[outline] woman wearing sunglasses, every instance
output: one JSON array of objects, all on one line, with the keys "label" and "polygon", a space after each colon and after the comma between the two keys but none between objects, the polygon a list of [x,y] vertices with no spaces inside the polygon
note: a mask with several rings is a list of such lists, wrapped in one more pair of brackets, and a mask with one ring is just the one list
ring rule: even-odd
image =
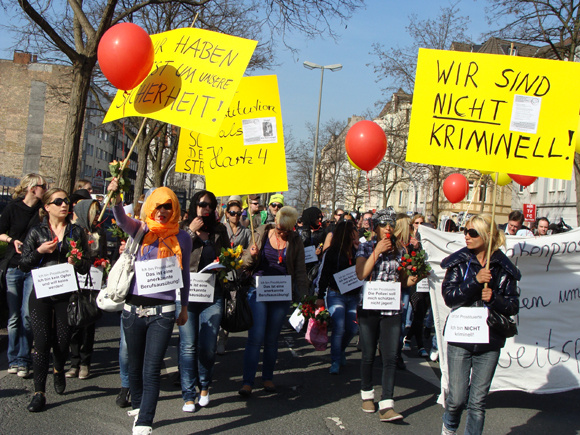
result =
[{"label": "woman wearing sunglasses", "polygon": [[[442,286],[442,292],[446,305],[451,308],[485,306],[507,316],[516,315],[519,309],[517,282],[521,277],[520,272],[499,248],[505,243],[505,233],[499,230],[489,215],[478,215],[469,219],[464,230],[466,247],[445,258],[441,263],[441,267],[447,270]],[[485,416],[485,402],[497,364],[501,348],[505,345],[506,338],[489,328],[489,342],[485,344],[459,343],[447,342],[447,351],[449,390],[446,398],[442,434],[455,434],[459,426],[463,409],[467,410],[465,434],[482,434]],[[485,269],[490,236],[491,238],[491,253],[489,271]]]},{"label": "woman wearing sunglasses", "polygon": [[[31,228],[24,242],[19,267],[25,273],[37,268],[43,268],[65,263],[73,264],[76,272],[80,274],[87,274],[90,267],[87,239],[83,228],[69,222],[69,200],[65,191],[56,187],[45,192],[42,198],[43,207],[40,211],[41,223]],[[54,387],[57,394],[64,394],[66,383],[64,368],[68,357],[71,330],[68,324],[67,310],[71,293],[77,289],[72,287],[70,292],[53,296],[37,298],[35,291],[31,292],[29,300],[29,307],[34,343],[33,364],[35,393],[28,407],[29,412],[38,412],[43,410],[46,402],[45,393],[50,357],[50,350],[53,349],[53,361]],[[76,261],[69,257],[70,245],[73,241],[82,249],[82,258]]]},{"label": "woman wearing sunglasses", "polygon": [[242,207],[240,202],[234,201],[233,202],[229,202],[226,208],[225,216],[227,224],[226,227],[229,241],[229,245],[233,248],[241,244],[244,250],[249,246],[251,239],[251,230],[245,227],[240,224],[242,213]]},{"label": "woman wearing sunglasses", "polygon": [[[198,395],[196,389],[199,385],[200,390],[198,404],[203,407],[209,405],[209,387],[211,383],[216,356],[217,336],[223,312],[224,297],[221,283],[216,278],[213,300],[209,302],[190,302],[188,308],[188,321],[180,327],[179,364],[181,380],[182,394],[184,404],[182,408],[183,412],[195,412],[195,400]],[[217,200],[212,192],[203,190],[196,193],[191,200],[188,212],[188,220],[183,224],[191,240],[192,248],[188,271],[196,273],[214,261],[220,254],[222,248],[230,248],[230,243],[225,226],[219,222],[216,216]]]},{"label": "woman wearing sunglasses", "polygon": [[39,223],[39,210],[42,206],[41,199],[47,188],[46,180],[42,176],[32,173],[23,177],[19,186],[16,186],[13,195],[13,201],[7,204],[0,216],[0,241],[8,243],[4,256],[0,264],[0,276],[3,271],[6,279],[7,292],[6,296],[8,308],[8,347],[7,351],[8,363],[8,373],[27,378],[32,364],[31,354],[32,334],[29,315],[29,306],[28,301],[33,288],[32,276],[30,272],[25,273],[18,268],[21,254],[21,246],[30,228]]},{"label": "woman wearing sunglasses", "polygon": [[[306,274],[304,251],[304,247],[299,235],[293,230],[298,218],[298,212],[292,207],[284,206],[276,214],[275,223],[260,226],[255,233],[255,244],[243,253],[243,267],[252,274],[253,278],[270,276],[289,275],[291,279],[293,299],[298,300],[308,292],[308,280]],[[243,397],[250,397],[253,388],[260,355],[260,350],[263,344],[263,354],[262,377],[264,390],[268,392],[275,392],[276,388],[273,382],[273,374],[278,352],[278,338],[290,306],[290,300],[274,301],[257,301],[257,290],[254,283],[248,293],[248,300],[253,316],[253,325],[248,332],[246,347],[244,353],[243,376],[243,384],[238,393]]]},{"label": "woman wearing sunglasses", "polygon": [[[382,394],[379,403],[379,420],[389,422],[404,418],[394,410],[394,392],[397,356],[399,347],[401,328],[401,309],[391,310],[379,310],[363,309],[361,304],[358,309],[359,333],[359,343],[362,349],[361,366],[361,387],[362,411],[370,413],[375,413],[374,393],[372,377],[373,367],[377,345],[380,341],[380,351],[382,359]],[[394,282],[401,282],[401,287],[409,287],[417,284],[419,280],[417,276],[407,276],[403,271],[399,271],[400,261],[404,250],[398,248],[396,239],[393,234],[396,222],[395,211],[390,207],[375,213],[372,221],[375,235],[373,239],[360,245],[356,254],[356,270],[359,280]]]},{"label": "woman wearing sunglasses", "polygon": [[[191,239],[185,231],[179,229],[180,207],[177,197],[170,188],[160,187],[154,190],[144,203],[141,212],[144,217],[144,235],[137,250],[136,263],[174,257],[181,274],[183,284],[180,290],[181,307],[176,321],[176,288],[152,293],[140,290],[140,285],[146,277],[135,273],[121,316],[129,358],[129,383],[133,410],[127,414],[134,417],[133,434],[151,434],[160,388],[160,372],[165,354],[171,337],[174,324],[183,325],[188,319],[187,307],[190,284],[190,277],[188,267],[191,250]],[[143,223],[126,215],[118,194],[113,211],[118,226],[134,239]],[[108,191],[118,191],[117,179],[113,178],[108,187]]]}]

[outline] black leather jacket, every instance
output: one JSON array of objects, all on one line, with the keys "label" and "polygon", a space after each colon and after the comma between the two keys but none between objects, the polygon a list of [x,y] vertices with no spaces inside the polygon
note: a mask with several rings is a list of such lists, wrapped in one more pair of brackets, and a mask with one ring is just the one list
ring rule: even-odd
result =
[{"label": "black leather jacket", "polygon": [[[82,228],[74,224],[68,223],[64,235],[63,241],[61,247],[49,254],[40,254],[37,249],[44,242],[53,240],[54,237],[45,220],[44,222],[32,227],[23,243],[21,257],[19,267],[22,271],[27,272],[33,269],[50,266],[67,262],[67,254],[69,251],[69,245],[67,241],[69,238],[78,242],[82,248],[83,256],[80,262],[74,266],[75,270],[78,274],[87,274],[90,268],[89,251],[87,239],[85,232]],[[57,298],[69,298],[68,294],[55,296]]]},{"label": "black leather jacket", "polygon": [[[466,247],[443,259],[440,266],[447,270],[442,286],[442,292],[446,305],[453,309],[461,307],[472,307],[481,301],[481,293],[484,285],[477,282],[475,278],[482,267],[475,255]],[[493,290],[492,299],[484,305],[502,314],[509,316],[517,314],[519,310],[519,297],[517,287],[517,282],[521,277],[521,273],[506,256],[502,251],[498,250],[492,254],[490,261],[490,270],[492,274],[492,279],[488,286]],[[489,344],[454,343],[454,345],[476,352],[501,349],[505,344],[505,337],[499,335],[490,329],[489,338]]]}]

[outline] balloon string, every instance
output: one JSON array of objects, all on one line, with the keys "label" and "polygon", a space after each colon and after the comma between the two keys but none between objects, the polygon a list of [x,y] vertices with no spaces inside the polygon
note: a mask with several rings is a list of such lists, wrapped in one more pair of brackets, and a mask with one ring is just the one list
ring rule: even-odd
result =
[{"label": "balloon string", "polygon": [[[125,104],[123,104],[123,122],[122,127],[123,125],[122,132],[122,149],[123,161],[125,158]],[[129,92],[125,91],[124,92],[125,101],[127,101],[127,97],[129,96]]]},{"label": "balloon string", "polygon": [[371,192],[370,183],[369,172],[367,171],[366,175],[368,194],[368,207],[370,210],[371,206]]}]

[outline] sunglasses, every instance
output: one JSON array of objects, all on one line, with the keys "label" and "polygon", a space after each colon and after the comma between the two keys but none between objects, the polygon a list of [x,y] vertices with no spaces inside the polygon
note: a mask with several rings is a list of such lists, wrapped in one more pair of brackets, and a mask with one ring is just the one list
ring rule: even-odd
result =
[{"label": "sunglasses", "polygon": [[201,208],[211,207],[211,203],[203,201],[199,202],[196,204]]},{"label": "sunglasses", "polygon": [[382,222],[377,224],[378,227],[385,228],[387,226],[395,227],[393,226],[395,226],[395,222],[388,221],[390,222]]},{"label": "sunglasses", "polygon": [[344,213],[340,213],[336,214],[336,216],[340,217],[344,216]]},{"label": "sunglasses", "polygon": [[70,200],[67,198],[56,198],[55,200],[47,204],[52,204],[56,205],[58,207],[62,206],[64,202],[64,204],[68,205],[70,204]]},{"label": "sunglasses", "polygon": [[235,212],[237,211],[228,211],[228,214],[233,217],[234,216],[238,216],[239,218],[242,214],[242,212],[241,211]]},{"label": "sunglasses", "polygon": [[270,206],[274,208],[278,208],[278,209],[283,207],[283,204],[277,203],[271,203]]},{"label": "sunglasses", "polygon": [[39,187],[43,189],[44,190],[48,189],[47,188],[47,185],[46,184],[42,184],[40,185],[36,185],[33,187]]},{"label": "sunglasses", "polygon": [[252,205],[258,206],[261,204],[258,202],[251,202]]},{"label": "sunglasses", "polygon": [[476,238],[480,237],[479,233],[474,229],[472,228],[470,229],[464,228],[464,235],[468,235],[472,238]]},{"label": "sunglasses", "polygon": [[172,209],[172,205],[171,203],[167,203],[165,204],[161,204],[155,208],[158,210],[163,209],[167,211],[171,211]]}]

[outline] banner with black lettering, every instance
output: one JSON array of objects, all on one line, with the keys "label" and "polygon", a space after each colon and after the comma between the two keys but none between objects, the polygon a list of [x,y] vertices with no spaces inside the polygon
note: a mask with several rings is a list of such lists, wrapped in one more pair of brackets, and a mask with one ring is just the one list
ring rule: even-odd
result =
[{"label": "banner with black lettering", "polygon": [[[491,391],[518,390],[534,393],[554,393],[580,388],[580,288],[580,228],[569,232],[550,236],[534,237],[522,237],[508,236],[505,253],[523,274],[518,284],[520,295],[520,308],[518,318],[518,335],[509,339],[503,349],[491,387]],[[441,334],[450,309],[444,303],[441,293],[441,285],[446,272],[440,268],[441,260],[466,245],[463,233],[447,233],[425,227],[420,228],[421,240],[433,270],[429,278],[431,285],[430,291],[439,349],[442,375],[441,386],[443,394],[448,385],[446,358],[446,345]]]}]

